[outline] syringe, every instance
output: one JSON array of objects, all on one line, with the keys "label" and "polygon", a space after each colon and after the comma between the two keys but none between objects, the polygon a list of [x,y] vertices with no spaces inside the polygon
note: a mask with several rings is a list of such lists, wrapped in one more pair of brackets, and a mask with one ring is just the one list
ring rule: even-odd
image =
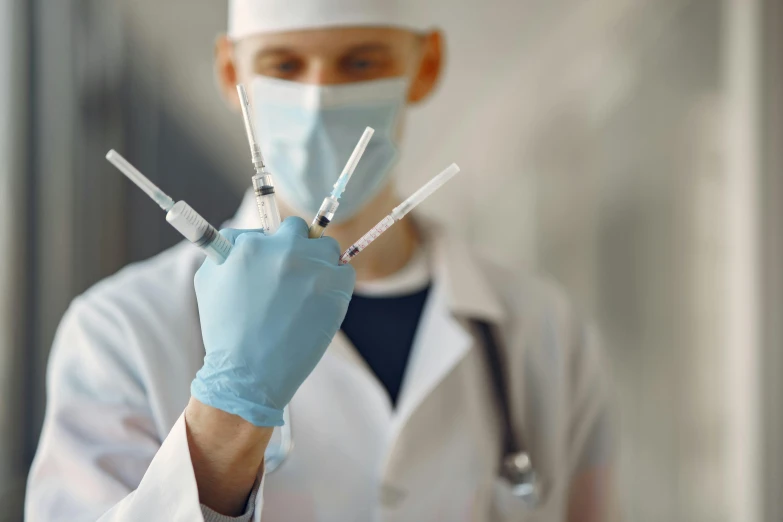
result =
[{"label": "syringe", "polygon": [[325,198],[309,229],[309,238],[318,238],[322,237],[325,231],[326,227],[330,224],[339,205],[339,200],[356,168],[371,138],[374,133],[374,129],[367,127],[364,132],[350,157],[345,167],[334,186],[332,193]]},{"label": "syringe", "polygon": [[183,201],[176,202],[155,185],[116,151],[110,149],[105,158],[147,194],[167,213],[166,220],[187,239],[206,253],[216,264],[222,264],[228,256],[232,248],[232,244],[190,206]]},{"label": "syringe", "polygon": [[340,259],[340,264],[345,264],[350,263],[352,259],[371,244],[375,240],[395,223],[400,220],[414,208],[447,182],[460,171],[459,167],[455,164],[453,164],[432,179],[426,184],[399,205],[393,209],[391,213],[382,220],[343,253]]},{"label": "syringe", "polygon": [[249,100],[244,86],[240,84],[237,88],[246,132],[251,152],[252,161],[255,171],[252,182],[257,202],[262,228],[267,235],[275,234],[281,223],[281,217],[275,197],[275,189],[271,174],[266,168],[256,136],[253,124]]}]

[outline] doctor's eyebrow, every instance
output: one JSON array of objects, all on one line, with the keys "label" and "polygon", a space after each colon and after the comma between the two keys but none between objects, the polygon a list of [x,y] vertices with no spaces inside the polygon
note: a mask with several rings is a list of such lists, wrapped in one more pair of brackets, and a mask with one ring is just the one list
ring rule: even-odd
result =
[{"label": "doctor's eyebrow", "polygon": [[291,55],[295,53],[293,49],[288,48],[284,47],[273,47],[271,48],[262,49],[255,53],[254,60],[258,60],[269,57],[273,56],[284,55]]},{"label": "doctor's eyebrow", "polygon": [[[296,50],[288,47],[271,47],[258,50],[252,59],[256,62],[266,58],[285,56],[291,56],[296,54]],[[382,43],[367,43],[357,45],[346,50],[342,55],[350,55],[360,53],[380,52],[388,54],[391,50],[390,46]]]},{"label": "doctor's eyebrow", "polygon": [[390,46],[386,44],[380,43],[365,43],[367,44],[362,44],[349,48],[345,53],[365,52],[386,51],[390,51]]}]

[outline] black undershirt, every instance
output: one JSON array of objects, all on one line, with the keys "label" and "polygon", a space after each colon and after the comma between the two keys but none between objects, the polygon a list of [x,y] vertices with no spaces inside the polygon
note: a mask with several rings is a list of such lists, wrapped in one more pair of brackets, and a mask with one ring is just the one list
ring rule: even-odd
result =
[{"label": "black undershirt", "polygon": [[430,290],[430,286],[410,295],[390,297],[377,297],[353,296],[345,319],[342,325],[342,330],[365,360],[387,391],[392,405],[396,405],[404,373],[426,300]]}]

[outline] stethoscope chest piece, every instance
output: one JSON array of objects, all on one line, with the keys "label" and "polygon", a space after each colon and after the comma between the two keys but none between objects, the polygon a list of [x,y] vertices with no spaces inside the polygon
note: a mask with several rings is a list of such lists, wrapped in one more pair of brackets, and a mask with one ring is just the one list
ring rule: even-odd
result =
[{"label": "stethoscope chest piece", "polygon": [[507,455],[503,461],[502,466],[501,475],[507,480],[510,485],[512,494],[526,503],[530,509],[534,509],[541,505],[543,492],[541,482],[534,469],[528,453],[524,451]]}]

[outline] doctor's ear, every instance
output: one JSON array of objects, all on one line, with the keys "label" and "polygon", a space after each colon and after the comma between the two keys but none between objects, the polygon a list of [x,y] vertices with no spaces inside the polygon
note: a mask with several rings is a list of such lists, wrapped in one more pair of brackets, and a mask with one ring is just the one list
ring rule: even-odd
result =
[{"label": "doctor's ear", "polygon": [[232,109],[239,110],[240,104],[236,86],[238,82],[238,77],[235,63],[233,42],[225,35],[220,35],[215,42],[215,56],[214,60],[215,76],[218,86],[223,97],[226,102]]},{"label": "doctor's ear", "polygon": [[444,38],[440,31],[435,30],[423,36],[420,45],[421,52],[418,70],[412,80],[408,95],[408,102],[414,104],[425,100],[434,90],[437,85],[441,75],[444,59]]}]

